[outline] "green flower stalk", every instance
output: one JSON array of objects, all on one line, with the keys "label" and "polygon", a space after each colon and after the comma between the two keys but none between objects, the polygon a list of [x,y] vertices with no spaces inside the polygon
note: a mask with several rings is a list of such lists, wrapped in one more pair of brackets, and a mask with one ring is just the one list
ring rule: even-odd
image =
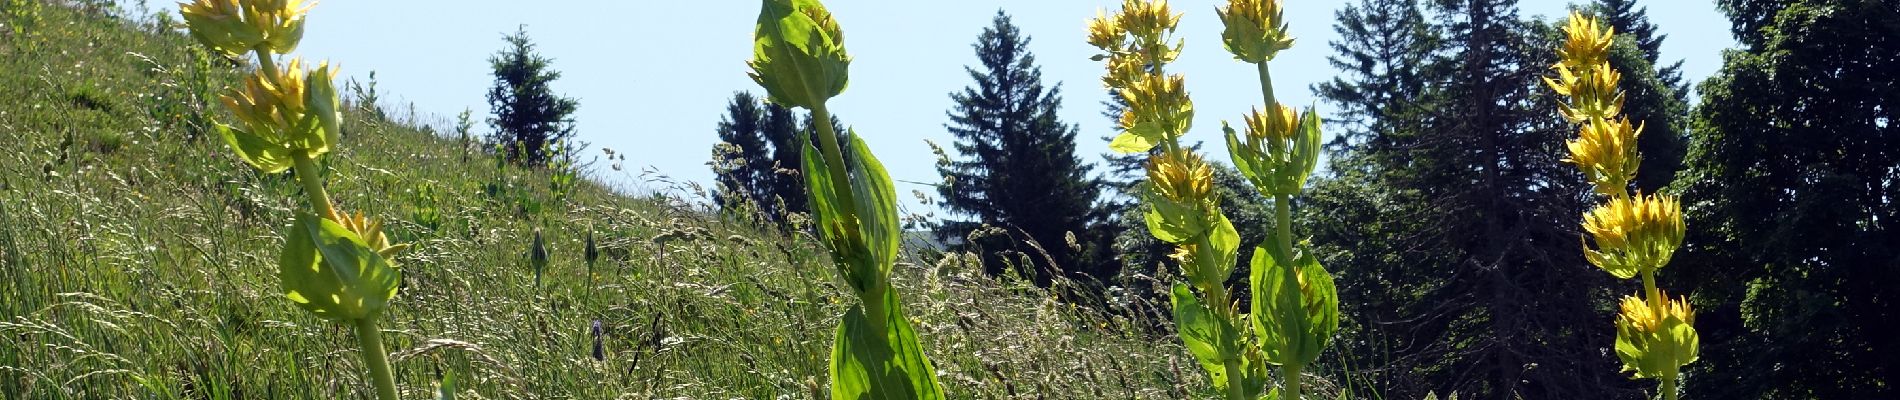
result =
[{"label": "green flower stalk", "polygon": [[1566,162],[1576,165],[1598,194],[1609,199],[1583,215],[1582,227],[1589,239],[1583,247],[1587,261],[1620,279],[1640,277],[1645,287],[1641,297],[1625,296],[1617,320],[1616,354],[1633,377],[1658,379],[1662,398],[1675,400],[1680,368],[1698,359],[1699,336],[1693,326],[1694,314],[1685,300],[1668,298],[1655,283],[1655,272],[1667,264],[1682,241],[1686,231],[1679,202],[1672,196],[1628,192],[1641,160],[1636,144],[1643,128],[1620,114],[1625,97],[1618,85],[1622,76],[1606,60],[1615,33],[1594,18],[1573,12],[1565,26],[1566,40],[1559,52],[1560,60],[1552,66],[1558,76],[1543,81],[1566,100],[1558,112],[1568,120],[1580,125],[1578,138],[1566,142],[1570,155]]},{"label": "green flower stalk", "polygon": [[328,320],[353,327],[361,356],[380,399],[394,400],[397,392],[377,322],[399,288],[400,272],[391,256],[408,246],[391,244],[378,223],[361,214],[352,215],[337,211],[325,190],[317,160],[339,143],[340,104],[333,82],[336,71],[325,62],[307,72],[301,60],[293,58],[280,70],[275,55],[290,53],[301,39],[305,18],[311,6],[299,0],[199,0],[178,5],[194,38],[212,49],[234,57],[254,52],[259,65],[256,72],[245,79],[243,87],[221,98],[239,122],[233,125],[217,124],[219,133],[242,161],[268,175],[293,170],[303,187],[311,209],[299,212],[287,232],[285,246],[279,257],[279,277],[287,298],[298,307]]},{"label": "green flower stalk", "polygon": [[[1239,59],[1258,65],[1268,110],[1247,115],[1244,138],[1225,126],[1232,161],[1261,193],[1277,198],[1278,231],[1253,254],[1251,310],[1243,315],[1225,285],[1241,243],[1232,223],[1219,210],[1210,165],[1180,145],[1179,138],[1189,129],[1194,110],[1181,75],[1166,74],[1165,66],[1179,55],[1182,42],[1172,37],[1179,18],[1164,1],[1126,0],[1118,14],[1101,13],[1090,23],[1088,42],[1106,54],[1095,56],[1108,67],[1102,81],[1127,103],[1111,148],[1122,153],[1151,152],[1145,196],[1147,226],[1154,237],[1177,246],[1171,259],[1181,267],[1187,282],[1175,284],[1171,292],[1177,330],[1187,347],[1207,371],[1216,389],[1229,399],[1298,398],[1300,370],[1318,356],[1338,326],[1337,302],[1331,279],[1309,252],[1296,252],[1291,238],[1289,197],[1299,193],[1318,161],[1318,116],[1310,111],[1302,114],[1274,102],[1266,63],[1291,45],[1279,1],[1234,1],[1216,10],[1225,25],[1224,44]],[[1278,365],[1284,380],[1280,387],[1267,392],[1269,365]]]},{"label": "green flower stalk", "polygon": [[[815,124],[816,146],[802,146],[802,166],[816,229],[831,254],[840,277],[860,300],[843,317],[836,332],[830,368],[832,399],[940,399],[945,397],[930,360],[924,355],[889,278],[903,232],[898,222],[895,192],[887,172],[858,135],[850,131],[847,143],[840,144],[825,103],[846,89],[850,59],[843,46],[843,33],[838,23],[818,0],[764,0],[755,33],[754,58],[749,63],[753,80],[765,88],[772,102],[810,110]],[[800,143],[813,143],[805,136]]]},{"label": "green flower stalk", "polygon": [[1339,324],[1338,300],[1331,276],[1318,262],[1311,249],[1298,249],[1292,239],[1291,198],[1302,193],[1306,180],[1316,168],[1320,150],[1320,119],[1312,107],[1302,112],[1278,102],[1274,94],[1269,64],[1281,50],[1290,49],[1295,41],[1288,32],[1280,0],[1232,0],[1216,10],[1224,25],[1224,47],[1240,61],[1256,65],[1266,111],[1255,110],[1243,117],[1245,135],[1240,135],[1224,122],[1223,129],[1231,158],[1237,168],[1263,196],[1275,199],[1275,226],[1266,243],[1258,244],[1251,260],[1252,306],[1251,323],[1268,363],[1278,366],[1282,380],[1279,394],[1289,399],[1299,399],[1302,392],[1301,379],[1305,366],[1317,360],[1322,350],[1328,345]]}]

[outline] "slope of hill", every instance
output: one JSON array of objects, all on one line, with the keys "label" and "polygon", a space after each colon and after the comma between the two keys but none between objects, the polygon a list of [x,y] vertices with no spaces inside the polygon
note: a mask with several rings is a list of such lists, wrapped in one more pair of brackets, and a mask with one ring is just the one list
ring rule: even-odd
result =
[{"label": "slope of hill", "polygon": [[[260,175],[240,163],[203,121],[229,119],[216,99],[244,67],[195,55],[192,44],[162,19],[113,17],[111,8],[29,0],[0,0],[0,216],[0,397],[11,399],[112,398],[367,398],[350,333],[291,306],[280,291],[274,259],[300,188],[289,177]],[[383,119],[359,110],[347,113],[342,148],[326,160],[332,194],[343,208],[384,220],[392,237],[415,247],[402,255],[403,289],[383,323],[404,398],[433,397],[440,381],[452,376],[456,394],[487,398],[821,398],[834,325],[846,302],[827,259],[808,236],[785,238],[665,195],[622,196],[585,181],[563,198],[553,196],[545,172],[498,168],[493,158],[409,121]],[[901,265],[896,280],[949,390],[958,398],[1184,398],[1205,385],[1172,336],[1141,333],[1145,322],[1080,311],[1031,286],[986,277],[954,259]],[[522,257],[537,228],[547,235],[553,262],[540,286]],[[582,259],[582,241],[591,229],[606,254],[593,269]]]}]

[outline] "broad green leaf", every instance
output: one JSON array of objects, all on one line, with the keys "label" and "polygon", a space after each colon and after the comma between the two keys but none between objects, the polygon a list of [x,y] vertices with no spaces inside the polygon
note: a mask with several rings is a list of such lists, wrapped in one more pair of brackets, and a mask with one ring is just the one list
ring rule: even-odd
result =
[{"label": "broad green leaf", "polygon": [[240,159],[265,174],[277,174],[289,169],[294,163],[288,148],[276,143],[271,142],[251,133],[230,125],[217,124],[217,130],[231,148],[236,152]]},{"label": "broad green leaf", "polygon": [[836,332],[830,375],[833,400],[860,400],[909,399],[928,400],[945,398],[932,364],[924,354],[908,320],[904,318],[895,290],[888,290],[883,297],[887,312],[883,332],[877,332],[861,304],[853,307],[843,318]]},{"label": "broad green leaf", "polygon": [[341,321],[377,318],[395,294],[399,283],[399,272],[390,266],[385,259],[342,225],[307,213],[300,213],[289,233],[284,251],[280,257],[280,278],[287,297],[300,307],[326,319]]},{"label": "broad green leaf", "polygon": [[[1273,249],[1278,246],[1264,245],[1256,247],[1251,264],[1251,281],[1253,298],[1251,305],[1254,333],[1260,338],[1268,361],[1276,365],[1284,365],[1289,363],[1308,364],[1316,360],[1337,329],[1339,319],[1336,289],[1330,276],[1309,252],[1303,252],[1297,259],[1287,260],[1285,253]],[[1306,280],[1307,290],[1302,293],[1296,281],[1290,280],[1294,268],[1298,268]],[[1295,333],[1288,337],[1289,330]]]},{"label": "broad green leaf", "polygon": [[1208,232],[1208,239],[1212,247],[1211,251],[1220,258],[1212,260],[1215,264],[1210,269],[1213,273],[1211,284],[1223,284],[1232,273],[1237,256],[1241,238],[1232,222],[1222,214],[1216,214],[1213,229]]},{"label": "broad green leaf", "polygon": [[1172,286],[1170,295],[1177,332],[1189,352],[1208,373],[1210,381],[1217,390],[1224,390],[1229,382],[1224,365],[1220,339],[1223,330],[1219,319],[1210,313],[1203,303],[1195,296],[1186,284],[1177,283]]},{"label": "broad green leaf", "polygon": [[453,370],[445,371],[437,389],[437,394],[436,398],[439,400],[454,400],[456,390],[456,379]]},{"label": "broad green leaf", "polygon": [[850,135],[850,153],[846,158],[850,165],[851,181],[855,193],[857,213],[873,265],[861,268],[860,273],[875,273],[878,280],[885,280],[896,261],[903,232],[898,219],[897,200],[893,185],[887,172],[862,139],[853,130]]},{"label": "broad green leaf", "polygon": [[1129,154],[1146,152],[1159,144],[1161,140],[1157,140],[1157,135],[1149,135],[1139,132],[1145,127],[1152,129],[1156,125],[1150,124],[1137,125],[1136,130],[1126,131],[1116,136],[1110,143],[1111,150],[1123,154]]},{"label": "broad green leaf", "polygon": [[307,108],[305,120],[292,136],[292,147],[304,149],[314,156],[326,153],[340,140],[339,120],[340,116],[339,98],[330,75],[336,69],[327,63],[306,75],[305,103]]},{"label": "broad green leaf", "polygon": [[1321,146],[1320,140],[1322,123],[1315,108],[1309,106],[1305,111],[1300,125],[1298,129],[1299,135],[1295,141],[1294,153],[1296,165],[1289,173],[1296,174],[1288,178],[1289,184],[1293,186],[1286,192],[1295,194],[1303,190],[1304,183],[1316,168]]},{"label": "broad green leaf", "polygon": [[[1257,153],[1250,150],[1240,138],[1238,133],[1224,120],[1222,126],[1230,157],[1236,170],[1240,172],[1247,180],[1257,186],[1262,186],[1263,182],[1258,175],[1262,172],[1257,170],[1262,167]],[[1256,190],[1267,190],[1262,187]]]},{"label": "broad green leaf", "polygon": [[1203,208],[1177,204],[1151,192],[1147,196],[1147,210],[1144,215],[1146,224],[1151,234],[1165,242],[1179,244],[1188,242],[1223,224],[1231,225],[1216,207]]},{"label": "broad green leaf", "polygon": [[847,235],[845,221],[853,216],[843,206],[833,190],[835,186],[826,160],[813,144],[810,132],[802,132],[798,140],[802,145],[801,163],[803,167],[801,173],[805,177],[807,193],[812,216],[820,237],[831,252],[834,264],[840,275],[849,285],[860,293],[871,287],[873,283],[855,275],[850,269],[853,247]]}]

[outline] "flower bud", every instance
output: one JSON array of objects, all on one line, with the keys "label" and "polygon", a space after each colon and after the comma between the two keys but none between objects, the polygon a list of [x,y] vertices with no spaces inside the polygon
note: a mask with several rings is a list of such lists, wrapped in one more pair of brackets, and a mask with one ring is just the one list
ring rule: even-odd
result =
[{"label": "flower bud", "polygon": [[1614,29],[1606,27],[1595,18],[1573,11],[1570,15],[1563,29],[1566,37],[1563,47],[1558,50],[1560,64],[1573,69],[1580,69],[1605,63],[1614,37]]},{"label": "flower bud", "polygon": [[1680,368],[1696,360],[1699,352],[1699,335],[1693,326],[1694,314],[1687,302],[1679,299],[1669,299],[1664,295],[1660,302],[1661,307],[1634,296],[1626,296],[1622,301],[1617,323],[1616,353],[1624,364],[1623,371],[1634,372],[1636,378],[1654,378],[1674,381],[1678,376]]},{"label": "flower bud", "polygon": [[751,78],[766,89],[772,101],[791,107],[817,108],[846,89],[850,59],[843,46],[843,33],[829,12],[817,0],[765,0],[757,24],[754,59],[749,62]]},{"label": "flower bud", "polygon": [[1293,38],[1288,34],[1280,0],[1229,0],[1227,6],[1216,10],[1225,27],[1223,33],[1224,47],[1238,59],[1245,62],[1258,64],[1272,60],[1279,51],[1290,48],[1293,44]]},{"label": "flower bud", "polygon": [[1619,196],[1585,214],[1582,226],[1594,243],[1595,249],[1585,246],[1586,260],[1621,279],[1628,279],[1646,271],[1653,271],[1667,264],[1684,237],[1686,231],[1679,203],[1669,195],[1639,195],[1635,196]]}]

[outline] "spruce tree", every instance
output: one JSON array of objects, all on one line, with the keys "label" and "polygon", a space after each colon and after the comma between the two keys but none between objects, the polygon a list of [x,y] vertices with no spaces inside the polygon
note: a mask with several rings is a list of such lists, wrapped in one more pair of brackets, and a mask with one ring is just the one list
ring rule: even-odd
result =
[{"label": "spruce tree", "polygon": [[1722,68],[1702,84],[1686,168],[1678,180],[1691,233],[1674,266],[1659,277],[1672,287],[1693,286],[1702,340],[1701,359],[1686,374],[1685,391],[1701,398],[1762,398],[1883,399],[1900,397],[1900,288],[1900,146],[1900,7],[1900,1],[1720,0],[1742,49],[1727,51]]},{"label": "spruce tree", "polygon": [[557,155],[571,156],[579,147],[570,140],[574,134],[573,114],[578,106],[577,100],[554,93],[550,85],[562,75],[550,68],[551,60],[535,52],[534,45],[526,33],[524,24],[516,33],[503,37],[508,46],[489,58],[495,80],[487,95],[492,115],[489,122],[493,129],[489,140],[503,152],[502,157],[517,164],[538,167],[548,165]]},{"label": "spruce tree", "polygon": [[[757,212],[767,222],[782,224],[788,221],[791,214],[808,212],[803,179],[797,175],[800,161],[800,149],[796,142],[803,132],[810,132],[808,118],[801,118],[796,111],[765,101],[745,91],[735,94],[717,128],[721,143],[715,146],[711,163],[719,186],[714,194],[715,202],[725,208],[742,208]],[[842,123],[833,117],[834,126],[843,127]]]},{"label": "spruce tree", "polygon": [[1350,365],[1379,365],[1359,377],[1391,398],[1419,398],[1429,391],[1454,391],[1477,398],[1627,398],[1641,393],[1615,370],[1615,356],[1607,351],[1615,332],[1604,328],[1613,281],[1587,264],[1576,248],[1575,218],[1583,211],[1580,175],[1561,161],[1571,128],[1550,111],[1555,99],[1540,85],[1554,54],[1556,29],[1518,16],[1514,0],[1362,0],[1340,12],[1334,65],[1346,73],[1339,79],[1318,86],[1319,93],[1343,111],[1328,131],[1338,133],[1330,176],[1316,183],[1308,201],[1310,225],[1326,265],[1336,266],[1344,320],[1359,322],[1341,328],[1351,339],[1339,341]]},{"label": "spruce tree", "polygon": [[1059,87],[1045,88],[1040,71],[1027,47],[1030,42],[1000,9],[989,27],[984,30],[973,47],[981,65],[965,68],[975,84],[950,95],[956,105],[947,114],[952,122],[945,125],[955,138],[954,148],[959,157],[938,168],[945,182],[938,190],[950,215],[967,219],[945,222],[939,234],[948,241],[967,237],[980,226],[989,226],[1002,235],[978,236],[978,242],[968,243],[984,252],[986,270],[1001,272],[1006,262],[1015,264],[1039,283],[1048,284],[1058,271],[1067,272],[1069,278],[1103,279],[1113,275],[1116,269],[1099,255],[1108,249],[1092,229],[1103,217],[1093,206],[1100,193],[1100,182],[1089,175],[1092,168],[1075,155],[1076,127],[1056,118],[1061,101]]}]

